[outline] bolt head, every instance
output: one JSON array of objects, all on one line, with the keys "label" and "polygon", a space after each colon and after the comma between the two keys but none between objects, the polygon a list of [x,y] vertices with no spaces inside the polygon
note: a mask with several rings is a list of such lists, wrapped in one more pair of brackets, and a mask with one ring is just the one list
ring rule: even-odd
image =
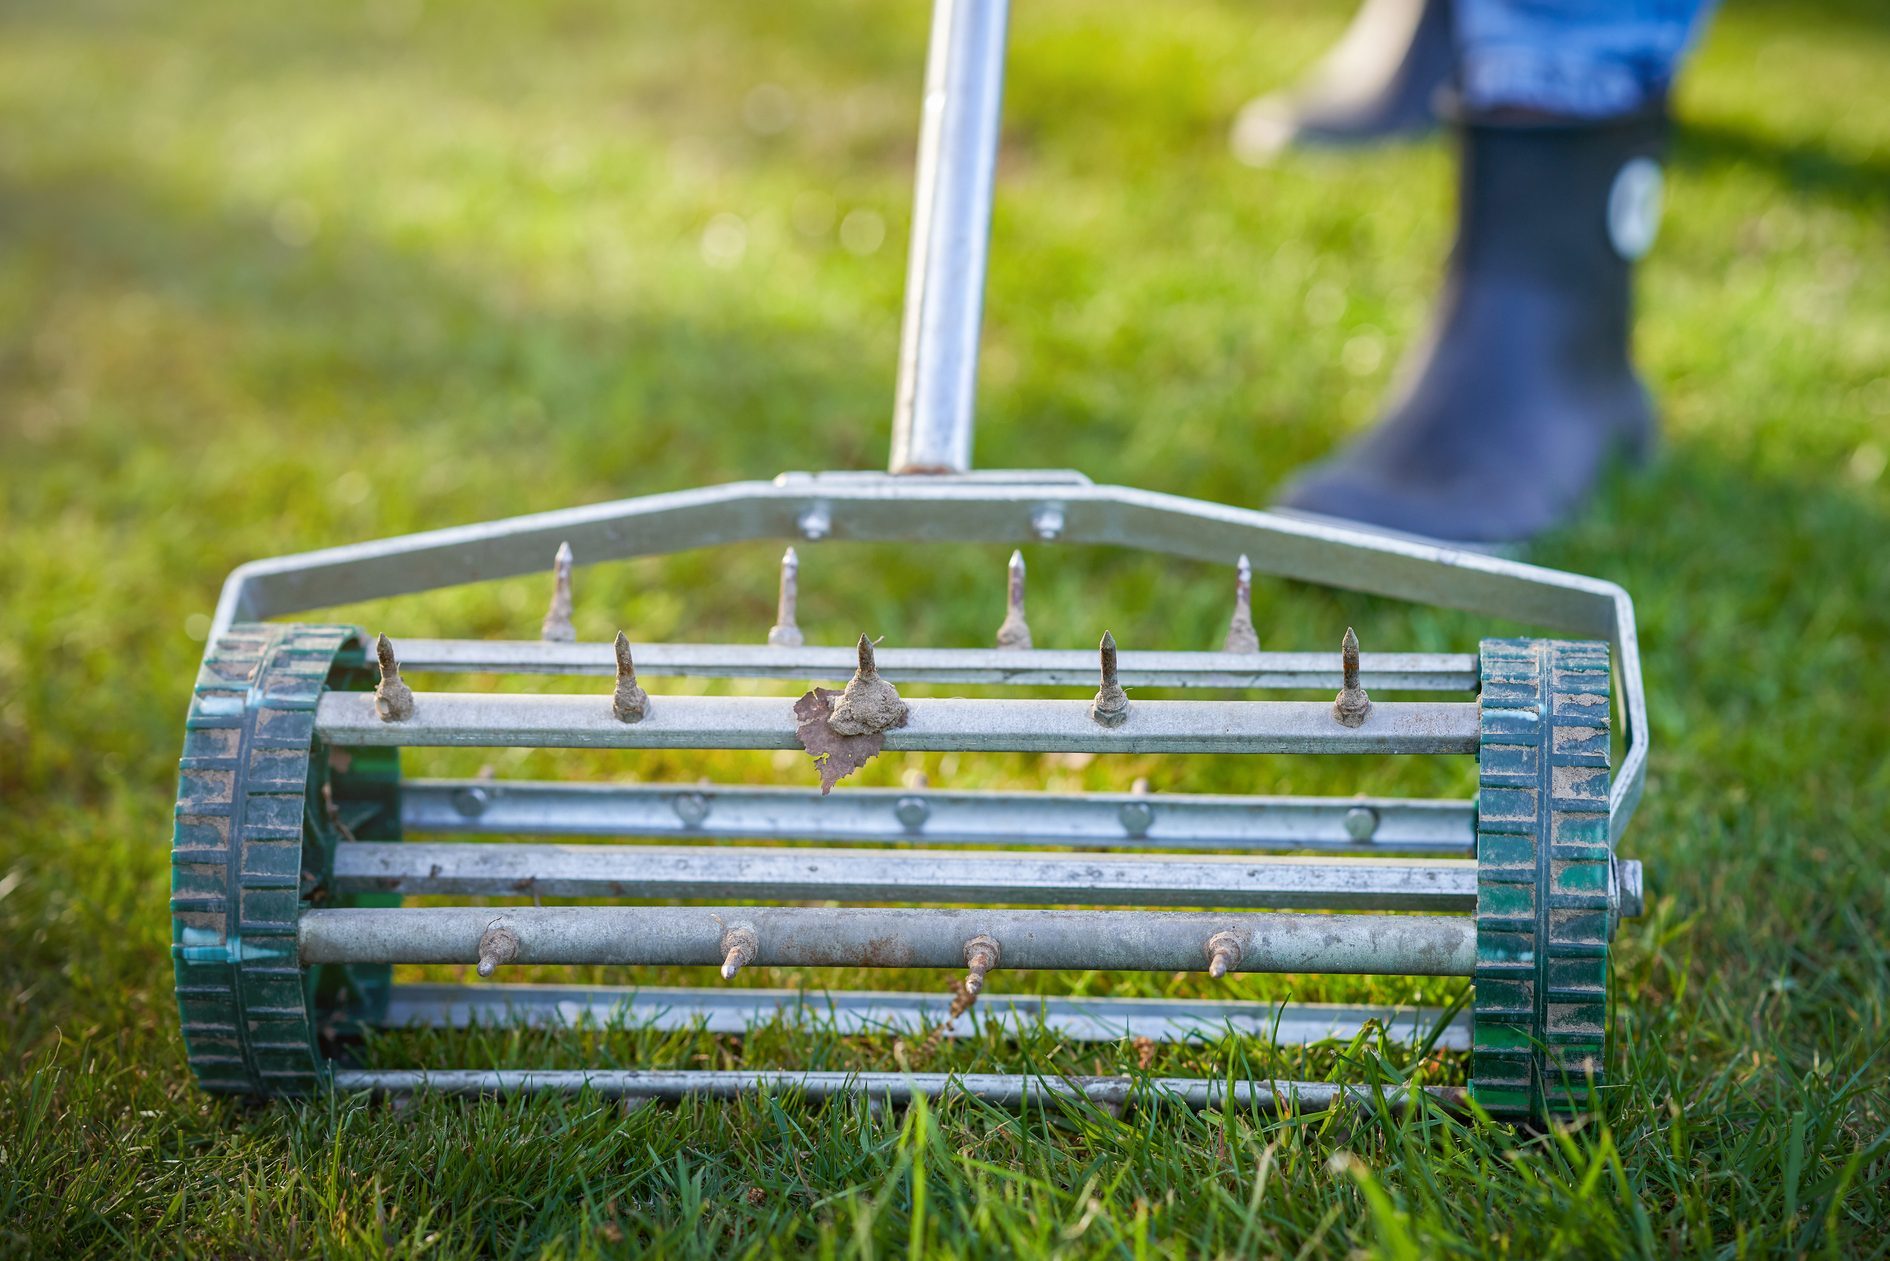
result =
[{"label": "bolt head", "polygon": [[708,800],[703,794],[691,792],[679,794],[674,800],[673,807],[680,820],[687,826],[698,826],[706,817],[710,808]]},{"label": "bolt head", "polygon": [[1129,836],[1139,838],[1145,836],[1151,826],[1153,817],[1153,806],[1144,802],[1127,802],[1120,807],[1118,814],[1121,825]]},{"label": "bolt head", "polygon": [[1039,540],[1047,542],[1056,540],[1062,534],[1065,524],[1065,517],[1062,507],[1052,504],[1044,504],[1033,510],[1031,521],[1033,531]]},{"label": "bolt head", "polygon": [[929,805],[924,798],[917,796],[902,796],[897,801],[894,808],[895,817],[904,829],[915,833],[921,829],[929,816]]},{"label": "bolt head", "polygon": [[455,790],[451,800],[455,810],[462,818],[475,819],[483,815],[490,803],[490,795],[484,787],[470,786]]},{"label": "bolt head", "polygon": [[831,513],[823,503],[806,509],[798,518],[798,524],[803,537],[810,541],[818,541],[830,536],[832,525]]},{"label": "bolt head", "polygon": [[1348,810],[1344,818],[1344,827],[1347,834],[1353,841],[1366,842],[1372,840],[1379,822],[1378,814],[1373,808],[1362,806],[1355,806]]}]

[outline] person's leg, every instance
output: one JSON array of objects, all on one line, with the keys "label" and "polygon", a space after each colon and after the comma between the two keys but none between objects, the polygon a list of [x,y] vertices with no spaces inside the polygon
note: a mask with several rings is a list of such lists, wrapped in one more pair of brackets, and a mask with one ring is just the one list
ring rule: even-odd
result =
[{"label": "person's leg", "polygon": [[1296,86],[1252,100],[1237,115],[1229,141],[1236,157],[1259,166],[1292,145],[1327,146],[1357,145],[1428,133],[1437,123],[1436,98],[1448,81],[1454,60],[1450,0],[1365,0],[1343,37]]},{"label": "person's leg", "polygon": [[1674,75],[1712,0],[1458,0],[1455,25],[1461,104],[1467,118],[1522,112],[1564,120],[1606,120],[1631,116],[1664,106]]},{"label": "person's leg", "polygon": [[1585,502],[1611,457],[1645,451],[1653,439],[1652,411],[1630,360],[1631,264],[1650,246],[1657,221],[1666,92],[1705,0],[1576,6],[1539,0],[1457,0],[1462,95],[1459,229],[1433,331],[1400,373],[1401,387],[1388,417],[1339,456],[1296,480],[1282,500],[1290,508],[1463,542],[1516,542],[1564,521]]}]

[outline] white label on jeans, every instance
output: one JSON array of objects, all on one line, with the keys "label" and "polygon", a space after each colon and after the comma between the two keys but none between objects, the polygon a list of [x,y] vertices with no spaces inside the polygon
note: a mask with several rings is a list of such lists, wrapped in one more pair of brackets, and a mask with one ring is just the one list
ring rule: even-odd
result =
[{"label": "white label on jeans", "polygon": [[1663,175],[1660,165],[1651,158],[1637,157],[1624,164],[1615,177],[1608,197],[1607,216],[1610,240],[1617,253],[1625,260],[1636,261],[1650,250],[1657,236],[1662,207]]}]

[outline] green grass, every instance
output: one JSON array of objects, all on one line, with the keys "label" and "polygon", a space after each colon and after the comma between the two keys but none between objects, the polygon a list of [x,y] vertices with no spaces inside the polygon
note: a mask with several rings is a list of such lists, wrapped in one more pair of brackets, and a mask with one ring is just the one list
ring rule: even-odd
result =
[{"label": "green grass", "polygon": [[[1364,1109],[1296,1118],[1081,1108],[1014,1116],[964,1101],[892,1114],[778,1098],[622,1110],[602,1100],[235,1103],[199,1094],[184,1066],[167,960],[168,819],[185,702],[217,584],[236,562],[263,555],[793,468],[878,467],[885,457],[924,21],[923,5],[556,3],[139,6],[81,2],[0,7],[0,1253],[673,1254],[1463,1255],[1883,1255],[1890,1250],[1890,688],[1882,673],[1890,636],[1890,24],[1877,3],[1731,3],[1683,85],[1664,239],[1642,271],[1641,357],[1665,411],[1664,455],[1533,558],[1620,581],[1637,597],[1656,742],[1646,800],[1626,846],[1648,862],[1651,913],[1623,931],[1610,1111],[1548,1134]],[[1097,478],[1247,505],[1369,419],[1401,350],[1418,332],[1450,229],[1450,159],[1440,144],[1243,170],[1225,156],[1224,125],[1247,94],[1290,78],[1346,20],[1335,5],[1041,0],[1017,7],[983,373],[980,465],[1078,467]],[[981,644],[998,622],[1002,553],[806,551],[807,630],[818,640]],[[1102,551],[1032,549],[1032,619],[1040,644],[1212,645],[1226,611],[1226,573]],[[1464,791],[1462,764],[928,759],[875,763],[866,783],[922,766],[936,783],[1277,791]],[[771,615],[771,548],[583,570],[577,621],[584,636],[756,640]],[[387,1061],[897,1067],[919,1049],[775,1029],[747,1041],[615,1032],[374,1047]],[[1324,649],[1355,623],[1368,646],[1468,650],[1487,623],[1318,589],[1266,582],[1258,599],[1269,646]],[[342,612],[403,633],[531,634],[545,594],[539,579]],[[1241,1043],[1162,1052],[1157,1071],[1442,1076],[1462,1070],[1369,1045],[1289,1053]],[[949,1046],[926,1066],[1126,1072],[1135,1048]],[[1448,999],[1435,983],[1247,977],[1230,991],[1255,997]],[[1199,977],[996,978],[993,986],[1200,994]],[[805,783],[803,764],[720,756],[707,772]],[[653,779],[706,773],[699,762],[659,756],[592,768]],[[503,774],[570,765],[523,752],[495,759]]]}]

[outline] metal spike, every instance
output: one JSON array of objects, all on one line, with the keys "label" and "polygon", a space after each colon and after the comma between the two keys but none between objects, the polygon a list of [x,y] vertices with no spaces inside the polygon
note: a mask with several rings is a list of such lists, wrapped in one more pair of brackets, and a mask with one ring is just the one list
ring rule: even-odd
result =
[{"label": "metal spike", "polygon": [[1205,952],[1209,961],[1208,975],[1216,980],[1224,977],[1229,971],[1238,969],[1242,955],[1239,938],[1231,932],[1221,931],[1211,936],[1205,944]]},{"label": "metal spike", "polygon": [[968,940],[965,945],[965,957],[968,971],[964,984],[965,991],[974,997],[980,993],[987,973],[998,966],[1001,950],[998,942],[988,935],[980,934]]},{"label": "metal spike", "polygon": [[1122,725],[1128,718],[1129,702],[1118,681],[1117,648],[1112,633],[1105,631],[1100,642],[1100,685],[1089,711],[1092,719],[1100,725],[1112,728]]},{"label": "metal spike", "polygon": [[1025,617],[1025,564],[1020,550],[1014,550],[1008,564],[1007,613],[996,635],[996,648],[1008,650],[1028,650],[1032,648],[1031,634]]},{"label": "metal spike", "polygon": [[573,554],[568,542],[563,542],[554,557],[554,588],[549,607],[541,626],[541,640],[549,642],[575,642],[576,636],[572,621],[572,580]]},{"label": "metal spike", "polygon": [[721,939],[720,945],[724,955],[721,971],[722,979],[732,979],[744,967],[754,962],[758,951],[758,938],[752,929],[745,927],[736,927],[728,930]]},{"label": "metal spike", "polygon": [[892,685],[877,672],[873,643],[864,633],[858,640],[858,668],[831,712],[827,723],[835,733],[845,736],[876,734],[903,725],[909,710]]},{"label": "metal spike", "polygon": [[618,631],[614,643],[616,662],[616,680],[612,701],[614,714],[618,720],[627,723],[639,722],[648,713],[649,699],[646,692],[638,685],[629,642],[624,632]]},{"label": "metal spike", "polygon": [[776,624],[767,632],[768,645],[782,647],[799,647],[805,642],[797,623],[798,579],[798,557],[794,548],[789,546],[784,553],[780,567],[779,591]]},{"label": "metal spike", "polygon": [[1371,711],[1372,706],[1369,696],[1360,684],[1359,645],[1354,630],[1348,627],[1342,642],[1342,659],[1343,685],[1333,704],[1333,716],[1342,725],[1355,728],[1363,724]]},{"label": "metal spike", "polygon": [[521,943],[517,932],[496,922],[488,927],[478,943],[478,955],[477,974],[482,977],[490,977],[498,966],[511,963],[516,960]]},{"label": "metal spike", "polygon": [[377,639],[375,648],[381,676],[375,690],[375,705],[378,716],[384,722],[401,721],[412,717],[414,710],[414,694],[401,678],[393,646],[385,634],[381,633]]},{"label": "metal spike", "polygon": [[1252,571],[1248,556],[1243,554],[1238,558],[1236,573],[1235,607],[1224,642],[1223,651],[1230,653],[1258,653],[1260,646],[1251,611]]}]

